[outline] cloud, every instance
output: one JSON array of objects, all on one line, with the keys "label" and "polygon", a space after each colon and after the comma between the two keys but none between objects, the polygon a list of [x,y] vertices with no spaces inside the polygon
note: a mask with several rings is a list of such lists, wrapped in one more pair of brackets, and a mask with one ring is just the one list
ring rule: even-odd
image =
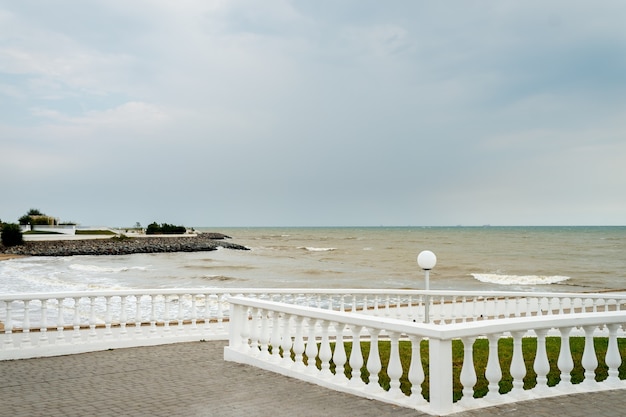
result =
[{"label": "cloud", "polygon": [[[261,5],[250,1],[185,1],[97,1],[90,3],[63,0],[53,3],[0,1],[0,93],[1,183],[19,202],[0,217],[20,216],[35,192],[58,211],[69,210],[67,201],[79,191],[84,198],[73,202],[70,218],[77,221],[118,223],[157,220],[190,224],[261,225],[424,224],[624,223],[624,197],[614,191],[623,185],[624,91],[626,87],[626,37],[621,20],[626,7],[620,1],[495,3],[483,1],[470,3],[401,2],[390,6],[371,1],[328,3],[279,1]],[[168,195],[185,195],[185,202],[162,197],[164,189]],[[54,194],[39,177],[60,186]],[[111,210],[120,199],[126,200],[125,210]]]}]

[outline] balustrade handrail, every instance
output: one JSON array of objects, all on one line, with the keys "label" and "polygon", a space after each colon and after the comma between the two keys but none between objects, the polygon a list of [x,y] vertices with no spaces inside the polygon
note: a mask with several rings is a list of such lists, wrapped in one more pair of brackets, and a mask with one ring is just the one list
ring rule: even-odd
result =
[{"label": "balustrade handrail", "polygon": [[92,291],[75,291],[28,293],[18,293],[0,294],[0,301],[9,301],[17,299],[24,300],[39,300],[44,299],[101,296],[154,295],[201,294],[211,293],[220,294],[311,294],[334,295],[373,295],[377,294],[402,295],[422,295],[456,297],[471,296],[483,298],[505,297],[544,298],[589,298],[615,300],[626,300],[626,293],[620,293],[551,292],[488,291],[425,290],[389,289],[364,289],[358,288],[344,289],[288,288],[250,288],[206,287],[204,288],[179,288],[145,289],[104,290]]},{"label": "balustrade handrail", "polygon": [[449,340],[474,336],[484,336],[489,334],[568,327],[580,327],[594,325],[617,324],[626,323],[626,311],[583,313],[560,315],[504,318],[496,320],[488,320],[462,323],[440,324],[409,322],[399,319],[374,317],[357,313],[336,311],[243,297],[234,296],[228,298],[228,303],[244,306],[316,319],[338,322],[348,325],[388,331],[410,335]]}]

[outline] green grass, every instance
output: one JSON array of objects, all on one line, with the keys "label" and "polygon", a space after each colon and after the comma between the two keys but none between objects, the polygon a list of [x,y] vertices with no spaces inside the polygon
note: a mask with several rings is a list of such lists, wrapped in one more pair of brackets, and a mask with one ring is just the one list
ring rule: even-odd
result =
[{"label": "green grass", "polygon": [[115,235],[117,234],[109,230],[76,230],[75,233],[77,235]]},{"label": "green grass", "polygon": [[23,233],[25,235],[39,235],[46,234],[44,235],[54,234],[58,235],[63,233],[50,231],[36,230],[31,230]]},{"label": "green grass", "polygon": [[[477,339],[473,346],[474,362],[476,371],[477,381],[474,387],[474,397],[479,398],[487,394],[488,390],[488,382],[484,375],[488,358],[488,339]],[[502,377],[500,384],[500,393],[505,393],[511,391],[513,379],[509,372],[513,351],[513,338],[501,338],[498,347]],[[524,381],[524,389],[532,389],[536,384],[536,374],[533,369],[536,349],[536,338],[524,338],[522,342],[523,354],[527,372]],[[550,370],[547,376],[549,386],[555,386],[560,380],[560,373],[557,364],[561,341],[559,337],[546,337],[546,349],[550,366]],[[459,379],[463,363],[463,343],[459,340],[454,340],[452,344],[453,368],[453,397],[455,401],[462,397],[462,386]],[[574,364],[574,368],[571,373],[571,381],[575,384],[581,382],[584,378],[584,370],[581,364],[585,341],[584,337],[570,337],[570,348]],[[399,346],[400,356],[404,374],[400,377],[401,389],[406,395],[410,394],[411,385],[407,376],[411,358],[411,343],[407,341],[400,341]],[[608,378],[608,369],[604,361],[608,343],[608,338],[595,338],[594,343],[599,366],[595,369],[597,382]],[[382,369],[379,375],[379,383],[385,390],[389,389],[389,378],[386,371],[390,353],[390,341],[380,341],[379,346]],[[420,346],[421,358],[426,380],[422,385],[422,392],[425,398],[429,399],[429,389],[428,342],[423,340]],[[365,364],[369,353],[370,342],[361,342],[361,348]],[[626,357],[626,339],[618,339],[618,345],[621,357]],[[619,368],[619,379],[626,379],[626,361]],[[364,382],[369,381],[369,373],[364,365],[361,370],[361,377]],[[350,358],[352,343],[344,343],[347,357]],[[352,370],[347,362],[344,366],[346,376],[350,377]],[[331,371],[335,372],[335,365],[331,362]],[[335,345],[331,343],[331,348],[334,352]],[[320,362],[318,357],[317,365],[320,369]]]}]

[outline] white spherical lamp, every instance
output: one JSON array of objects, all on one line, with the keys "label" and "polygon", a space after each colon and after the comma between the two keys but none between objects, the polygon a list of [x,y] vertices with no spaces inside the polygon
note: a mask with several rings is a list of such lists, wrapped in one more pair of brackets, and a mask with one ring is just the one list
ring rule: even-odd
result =
[{"label": "white spherical lamp", "polygon": [[417,262],[420,267],[424,270],[429,270],[433,269],[436,264],[437,260],[436,255],[432,251],[427,250],[420,252],[417,258]]}]

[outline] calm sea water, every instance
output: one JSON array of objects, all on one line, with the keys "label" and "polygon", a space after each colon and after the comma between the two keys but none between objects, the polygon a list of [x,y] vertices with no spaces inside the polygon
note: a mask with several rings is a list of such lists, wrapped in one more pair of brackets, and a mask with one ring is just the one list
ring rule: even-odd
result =
[{"label": "calm sea water", "polygon": [[221,250],[210,252],[158,254],[141,254],[121,256],[30,257],[0,262],[0,292],[5,293],[108,289],[226,287],[383,288],[423,289],[423,274],[416,262],[417,253],[427,249],[436,253],[438,261],[430,276],[430,289],[569,291],[626,290],[626,227],[400,227],[396,228],[376,227],[372,228],[258,228],[198,229],[227,233],[233,241],[250,247],[250,251]]}]

